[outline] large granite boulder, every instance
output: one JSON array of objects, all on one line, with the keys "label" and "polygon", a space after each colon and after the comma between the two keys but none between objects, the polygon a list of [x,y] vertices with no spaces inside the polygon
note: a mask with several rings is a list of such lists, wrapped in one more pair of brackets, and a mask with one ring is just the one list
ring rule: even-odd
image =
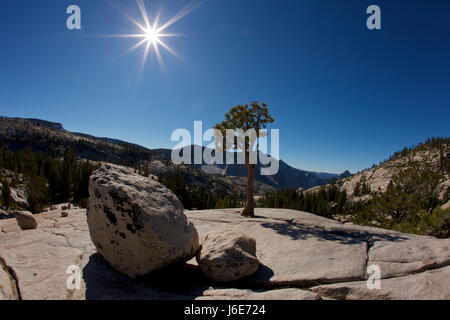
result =
[{"label": "large granite boulder", "polygon": [[115,268],[121,272],[131,277],[138,277],[176,262],[187,260],[195,255],[199,247],[198,235],[194,226],[187,218],[181,203],[172,192],[159,183],[118,166],[106,164],[91,175],[89,186],[90,195],[87,213],[87,220],[92,241],[101,255]]},{"label": "large granite boulder", "polygon": [[202,243],[201,249],[197,254],[197,261],[203,273],[211,280],[219,282],[230,282],[238,280],[254,274],[258,270],[259,262],[256,256],[256,243],[255,239],[234,231],[226,230],[216,230],[218,231],[208,233]]},{"label": "large granite boulder", "polygon": [[31,212],[25,211],[15,211],[14,214],[18,224],[22,230],[26,230],[35,229],[37,228],[38,224],[34,216]]}]

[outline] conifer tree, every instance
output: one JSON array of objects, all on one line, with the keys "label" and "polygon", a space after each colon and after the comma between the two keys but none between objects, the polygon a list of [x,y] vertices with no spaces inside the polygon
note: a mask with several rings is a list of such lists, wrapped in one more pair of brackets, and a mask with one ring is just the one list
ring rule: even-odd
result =
[{"label": "conifer tree", "polygon": [[[270,115],[266,104],[262,102],[261,106],[258,102],[253,102],[249,105],[239,105],[232,108],[229,112],[225,114],[225,120],[215,125],[215,129],[220,131],[224,140],[219,142],[216,138],[216,146],[225,151],[233,150],[234,151],[242,150],[244,152],[245,162],[248,173],[246,191],[246,203],[241,216],[254,217],[254,211],[255,203],[253,195],[254,183],[254,176],[255,164],[250,163],[250,153],[255,146],[256,141],[253,137],[243,136],[239,134],[244,134],[249,130],[255,130],[256,136],[261,137],[260,130],[266,128],[267,124],[275,121]],[[228,129],[235,130],[236,138],[231,144],[226,142],[226,132]],[[240,133],[236,130],[242,130]]]}]

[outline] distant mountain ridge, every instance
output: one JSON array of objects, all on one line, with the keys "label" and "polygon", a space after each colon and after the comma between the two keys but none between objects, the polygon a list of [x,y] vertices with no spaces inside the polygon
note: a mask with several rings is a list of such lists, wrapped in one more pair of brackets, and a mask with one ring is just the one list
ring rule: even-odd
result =
[{"label": "distant mountain ridge", "polygon": [[45,120],[38,119],[34,118],[10,118],[8,119],[19,121],[26,121],[31,123],[37,126],[40,126],[45,127],[50,129],[54,129],[60,131],[66,131],[61,123],[53,122]]},{"label": "distant mountain ridge", "polygon": [[[68,145],[72,146],[80,157],[92,160],[117,163],[127,165],[139,163],[148,163],[151,173],[159,174],[175,167],[170,162],[172,149],[149,149],[142,146],[117,139],[102,137],[97,137],[84,133],[72,132],[65,130],[62,124],[34,118],[14,118],[0,117],[0,141],[12,151],[18,151],[28,146],[36,151],[47,152],[51,145],[58,150],[62,150]],[[257,166],[255,180],[263,186],[268,185],[262,189],[269,187],[274,189],[293,188],[309,188],[329,183],[332,179],[337,178],[348,173],[348,171],[340,175],[328,173],[316,173],[294,168],[280,159],[278,174],[271,176],[263,176],[259,174],[260,165]],[[213,165],[201,164],[192,166],[199,171],[194,175],[237,177],[247,177],[247,170],[244,164],[224,165],[217,164]],[[193,170],[188,170],[184,167],[188,171],[187,175],[194,174]]]},{"label": "distant mountain ridge", "polygon": [[[323,173],[324,178],[322,178],[315,173],[295,168],[290,166],[282,160],[279,160],[279,169],[277,174],[270,176],[261,175],[259,170],[263,167],[268,167],[258,163],[255,168],[255,180],[262,182],[278,190],[286,188],[309,188],[313,186],[319,186],[329,183],[332,179],[349,176],[350,174],[347,170],[341,174]],[[243,164],[238,164],[237,159],[238,155],[235,152],[232,156],[234,159],[234,164],[226,164],[225,157],[226,157],[225,153],[221,164],[212,164],[212,165],[204,163],[198,164],[194,164],[194,154],[195,148],[199,148],[200,146],[191,145],[191,158],[190,163],[198,169],[206,173],[218,175],[223,175],[245,177],[247,176],[247,167]],[[171,149],[153,149],[152,151],[167,159],[170,159],[172,151]],[[202,146],[200,151],[202,155],[206,148]],[[181,149],[176,151],[178,153],[182,156],[183,152]],[[210,151],[213,155],[214,155],[214,151]]]},{"label": "distant mountain ridge", "polygon": [[340,179],[345,178],[351,175],[351,173],[347,170],[345,170],[345,171],[339,174],[332,173],[318,172],[309,172],[318,176],[319,178],[327,180],[328,179]]}]

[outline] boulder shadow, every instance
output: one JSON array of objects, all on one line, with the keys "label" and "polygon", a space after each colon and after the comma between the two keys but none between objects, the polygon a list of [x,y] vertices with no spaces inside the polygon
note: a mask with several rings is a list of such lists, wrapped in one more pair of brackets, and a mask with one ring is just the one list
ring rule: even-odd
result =
[{"label": "boulder shadow", "polygon": [[[88,262],[82,271],[83,278],[86,287],[85,296],[86,300],[160,300],[193,299],[194,297],[190,295],[186,295],[179,293],[173,293],[169,290],[159,290],[163,288],[167,289],[167,287],[158,288],[149,286],[144,277],[132,279],[116,270],[98,253],[94,253],[89,258]],[[170,278],[166,278],[167,281],[171,281]]]},{"label": "boulder shadow", "polygon": [[230,282],[217,282],[210,280],[207,283],[207,287],[204,289],[206,290],[210,288],[219,289],[233,289],[231,288],[239,289],[256,291],[259,289],[264,289],[271,288],[270,284],[270,280],[274,275],[274,271],[267,266],[260,263],[258,270],[254,274],[238,280]]},{"label": "boulder shadow", "polygon": [[198,266],[189,263],[179,262],[152,272],[147,275],[137,278],[140,282],[155,289],[162,290],[177,294],[182,294],[196,297],[202,295],[203,291],[207,290],[211,285],[211,281],[205,277]]},{"label": "boulder shadow", "polygon": [[252,289],[265,288],[270,283],[270,279],[274,276],[274,273],[272,269],[265,265],[261,263],[256,273],[253,275],[236,282],[236,288],[248,289]]},{"label": "boulder shadow", "polygon": [[240,280],[228,283],[220,283],[212,281],[205,277],[198,266],[185,263],[176,263],[172,265],[135,279],[132,279],[116,270],[98,253],[94,253],[89,257],[89,261],[83,269],[82,276],[86,287],[85,294],[85,300],[191,300],[203,295],[203,292],[211,288],[222,289],[228,288],[249,289],[257,289],[265,286],[260,284],[269,283],[274,274],[273,270],[267,266],[262,264],[254,275],[245,278]]},{"label": "boulder shadow", "polygon": [[154,289],[168,291],[172,293],[188,295],[194,297],[202,296],[205,291],[211,288],[220,289],[234,288],[241,289],[254,289],[265,287],[260,283],[268,283],[275,273],[266,265],[261,264],[255,274],[236,281],[223,283],[214,281],[207,278],[202,272],[199,266],[190,264],[178,263],[151,273],[138,279],[142,283],[149,286]]}]

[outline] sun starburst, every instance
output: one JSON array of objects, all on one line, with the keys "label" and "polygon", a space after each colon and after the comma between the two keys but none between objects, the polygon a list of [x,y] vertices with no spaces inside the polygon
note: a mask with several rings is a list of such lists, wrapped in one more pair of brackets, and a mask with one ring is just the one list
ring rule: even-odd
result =
[{"label": "sun starburst", "polygon": [[182,61],[184,60],[163,40],[165,38],[179,36],[181,34],[167,33],[166,29],[186,15],[194,10],[200,3],[196,2],[190,4],[163,24],[159,25],[160,12],[158,12],[152,22],[143,0],[136,0],[141,16],[141,21],[139,21],[127,13],[122,11],[129,20],[139,29],[139,33],[131,34],[123,34],[113,35],[114,37],[127,38],[137,38],[140,40],[129,48],[124,54],[128,54],[141,47],[144,47],[144,51],[139,71],[140,73],[144,69],[147,59],[150,53],[153,52],[161,66],[163,66],[163,62],[160,49],[161,47]]}]

